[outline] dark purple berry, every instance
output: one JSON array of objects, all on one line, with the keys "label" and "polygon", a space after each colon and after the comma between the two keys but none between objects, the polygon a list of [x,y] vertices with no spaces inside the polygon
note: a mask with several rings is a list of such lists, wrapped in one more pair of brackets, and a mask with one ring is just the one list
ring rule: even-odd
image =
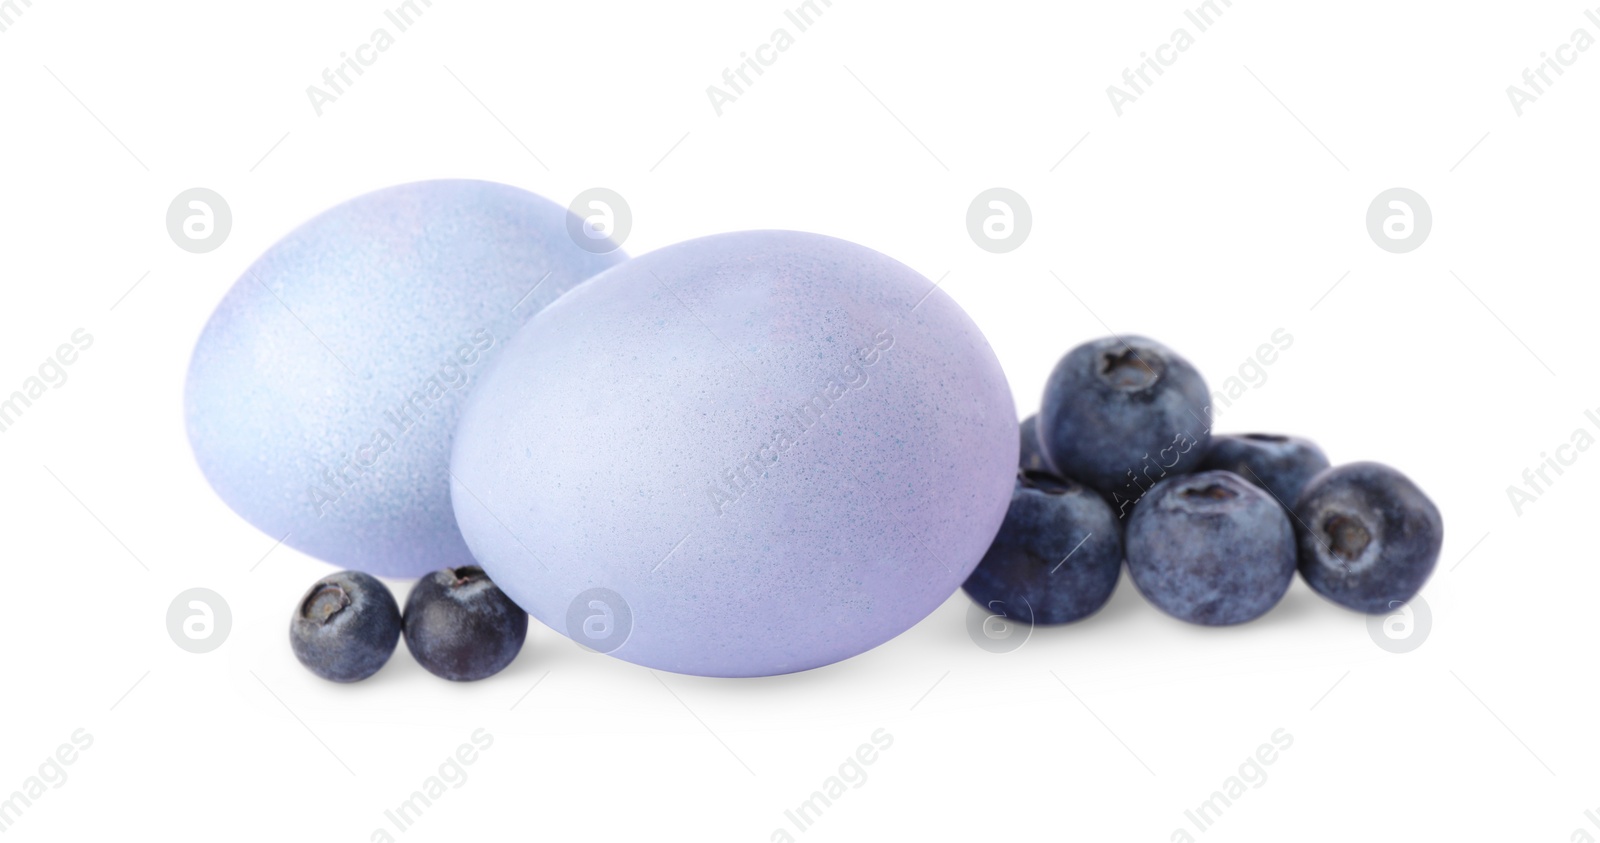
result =
[{"label": "dark purple berry", "polygon": [[368,574],[355,571],[341,571],[318,580],[303,596],[291,621],[290,637],[292,649],[300,662],[317,675],[336,682],[352,682],[367,678],[383,666],[395,650],[401,631],[401,616],[397,603],[387,586]]},{"label": "dark purple berry", "polygon": [[435,675],[455,681],[473,681],[493,675],[511,663],[523,645],[528,627],[528,614],[495,585],[479,566],[465,566],[433,572],[420,579],[408,596],[404,616],[404,633],[408,649],[422,666]]}]

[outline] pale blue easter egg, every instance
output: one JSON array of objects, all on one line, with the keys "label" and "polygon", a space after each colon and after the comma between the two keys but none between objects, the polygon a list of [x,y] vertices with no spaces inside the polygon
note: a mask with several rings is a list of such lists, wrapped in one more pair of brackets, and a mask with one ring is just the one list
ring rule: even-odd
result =
[{"label": "pale blue easter egg", "polygon": [[467,394],[518,328],[540,309],[593,274],[625,259],[620,250],[601,254],[578,246],[570,235],[568,210],[515,187],[480,181],[441,180],[394,186],[358,197],[312,218],[269,249],[233,284],[200,334],[188,372],[185,407],[189,437],[201,471],[228,506],[271,538],[343,568],[400,578],[472,562],[450,506],[448,470],[451,437]]},{"label": "pale blue easter egg", "polygon": [[758,231],[714,236],[669,246],[603,272],[536,315],[509,343],[468,401],[454,445],[452,497],[466,542],[495,582],[535,617],[593,649],[653,668],[711,676],[769,675],[815,668],[861,653],[905,631],[950,597],[978,563],[1005,517],[1019,454],[1016,408],[997,358],[973,321],[927,277],[875,251],[838,239],[796,232]]}]

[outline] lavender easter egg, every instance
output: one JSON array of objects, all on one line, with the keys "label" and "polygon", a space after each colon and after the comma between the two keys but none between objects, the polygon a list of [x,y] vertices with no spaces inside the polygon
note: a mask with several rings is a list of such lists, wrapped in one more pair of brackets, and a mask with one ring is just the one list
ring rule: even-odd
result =
[{"label": "lavender easter egg", "polygon": [[600,254],[579,247],[569,235],[567,209],[522,190],[489,182],[450,180],[406,184],[363,195],[312,218],[262,254],[228,291],[199,336],[188,371],[184,406],[189,437],[202,473],[229,507],[273,539],[344,568],[399,578],[472,562],[450,506],[448,479],[450,440],[468,391],[522,323],[580,281],[624,259],[620,251]]},{"label": "lavender easter egg", "polygon": [[782,230],[718,235],[669,246],[603,272],[537,314],[510,342],[469,399],[453,444],[452,500],[466,543],[497,584],[536,618],[590,647],[640,665],[713,677],[771,675],[818,667],[864,652],[910,628],[950,596],[978,563],[1004,519],[1020,452],[1015,407],[999,363],[979,329],[951,298],[919,273],[871,249],[829,237]]}]

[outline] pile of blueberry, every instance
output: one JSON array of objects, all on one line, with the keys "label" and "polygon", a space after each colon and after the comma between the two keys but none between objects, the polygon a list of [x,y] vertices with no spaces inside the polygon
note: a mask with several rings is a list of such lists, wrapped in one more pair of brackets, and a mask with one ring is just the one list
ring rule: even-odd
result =
[{"label": "pile of blueberry", "polygon": [[494,675],[513,661],[524,643],[530,618],[475,565],[439,570],[421,578],[410,591],[403,614],[388,587],[368,573],[347,570],[321,578],[307,591],[297,607],[290,626],[291,647],[300,662],[317,675],[336,682],[355,682],[373,675],[390,659],[403,632],[408,649],[427,671],[454,681],[471,681]]},{"label": "pile of blueberry", "polygon": [[1385,465],[1364,461],[1332,467],[1318,446],[1303,438],[1264,434],[1210,435],[1207,385],[1189,361],[1150,339],[1131,336],[1086,342],[1067,353],[1048,378],[1040,412],[1022,423],[1021,463],[1010,506],[998,536],[963,588],[974,600],[999,615],[1030,624],[1061,624],[1085,618],[1108,602],[1125,559],[1132,581],[1148,601],[1175,618],[1202,625],[1228,625],[1255,619],[1272,608],[1287,592],[1297,568],[1311,589],[1340,605],[1365,613],[1389,613],[1414,597],[1433,570],[1442,544],[1442,517],[1432,501],[1405,475]]}]

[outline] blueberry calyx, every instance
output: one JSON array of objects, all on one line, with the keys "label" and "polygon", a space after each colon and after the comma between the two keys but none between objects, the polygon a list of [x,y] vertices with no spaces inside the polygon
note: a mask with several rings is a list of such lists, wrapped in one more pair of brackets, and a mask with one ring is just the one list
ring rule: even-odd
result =
[{"label": "blueberry calyx", "polygon": [[301,616],[324,627],[353,602],[350,596],[342,587],[334,583],[322,583],[312,590],[302,603]]},{"label": "blueberry calyx", "polygon": [[1322,531],[1332,552],[1347,561],[1359,559],[1371,542],[1372,534],[1368,527],[1357,518],[1348,514],[1336,513],[1325,518]]},{"label": "blueberry calyx", "polygon": [[1208,483],[1202,486],[1192,486],[1183,490],[1180,494],[1187,499],[1202,499],[1218,501],[1233,499],[1239,497],[1237,492],[1219,483]]},{"label": "blueberry calyx", "polygon": [[481,567],[475,566],[463,566],[461,567],[445,569],[448,575],[452,577],[451,588],[459,587],[483,581],[488,581],[488,577]]},{"label": "blueberry calyx", "polygon": [[1152,387],[1160,378],[1164,369],[1160,358],[1146,348],[1144,357],[1131,346],[1125,345],[1121,351],[1108,351],[1102,354],[1099,376],[1117,390],[1137,391]]}]

